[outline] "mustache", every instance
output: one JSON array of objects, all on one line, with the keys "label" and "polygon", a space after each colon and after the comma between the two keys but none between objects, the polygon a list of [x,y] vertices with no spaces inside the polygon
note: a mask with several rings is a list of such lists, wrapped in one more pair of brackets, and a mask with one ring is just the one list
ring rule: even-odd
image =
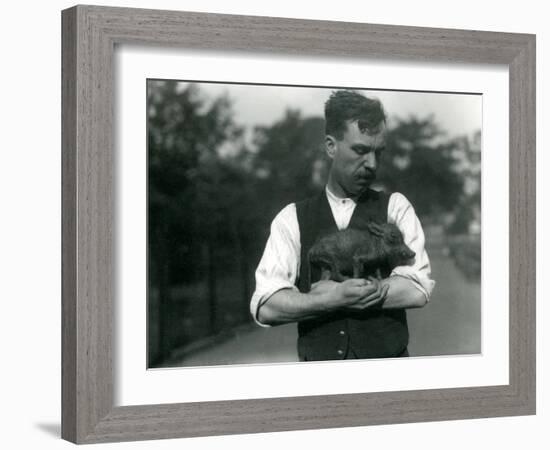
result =
[{"label": "mustache", "polygon": [[361,178],[367,178],[374,179],[376,176],[376,172],[370,169],[365,169],[357,174]]}]

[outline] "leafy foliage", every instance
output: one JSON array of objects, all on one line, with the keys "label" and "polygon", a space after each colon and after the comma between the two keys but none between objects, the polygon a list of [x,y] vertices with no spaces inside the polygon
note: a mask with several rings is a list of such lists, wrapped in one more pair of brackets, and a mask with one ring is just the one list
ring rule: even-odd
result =
[{"label": "leafy foliage", "polygon": [[386,188],[390,192],[399,192],[404,193],[413,205],[418,215],[422,217],[435,216],[444,212],[452,211],[462,195],[463,185],[462,177],[453,170],[455,160],[453,154],[454,146],[452,142],[444,140],[444,134],[435,123],[433,117],[422,119],[412,117],[407,120],[397,119],[395,125],[388,130],[386,147],[378,174],[378,179]]}]

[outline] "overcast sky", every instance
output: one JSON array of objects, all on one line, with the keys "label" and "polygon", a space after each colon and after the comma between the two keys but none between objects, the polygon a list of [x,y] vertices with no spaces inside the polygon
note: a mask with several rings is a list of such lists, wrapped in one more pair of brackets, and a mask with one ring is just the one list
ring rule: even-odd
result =
[{"label": "overcast sky", "polygon": [[[324,103],[333,89],[301,87],[268,86],[204,83],[199,83],[200,87],[208,97],[214,97],[226,92],[232,100],[237,122],[245,126],[268,125],[281,118],[287,108],[299,108],[304,116],[323,115]],[[437,124],[451,136],[459,134],[470,134],[482,127],[482,96],[478,94],[461,94],[383,91],[373,91],[363,90],[364,95],[380,98],[387,114],[390,118],[396,116],[403,118],[415,115],[421,119],[433,113]]]}]

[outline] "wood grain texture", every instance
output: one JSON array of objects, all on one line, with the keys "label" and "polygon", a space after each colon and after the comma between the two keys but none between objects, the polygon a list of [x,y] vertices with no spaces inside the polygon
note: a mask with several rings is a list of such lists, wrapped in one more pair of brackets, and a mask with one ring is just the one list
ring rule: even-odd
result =
[{"label": "wood grain texture", "polygon": [[77,337],[76,330],[76,312],[77,306],[76,275],[77,264],[76,251],[76,117],[76,14],[74,9],[63,14],[62,19],[62,173],[62,406],[62,436],[72,441],[76,440],[76,354]]},{"label": "wood grain texture", "polygon": [[510,243],[510,278],[509,282],[510,302],[510,384],[518,389],[518,397],[525,402],[524,407],[535,412],[536,350],[535,342],[536,330],[535,300],[536,296],[536,151],[535,140],[536,136],[535,53],[535,42],[533,38],[519,53],[509,65],[510,80],[510,172],[509,198],[510,218],[509,223]]},{"label": "wood grain texture", "polygon": [[[535,39],[533,35],[320,21],[84,6],[63,11],[62,79],[63,85],[62,193],[63,213],[62,353],[63,357],[62,437],[73,442],[85,443],[261,432],[531,414],[535,413]],[[113,407],[113,340],[114,286],[113,237],[114,197],[113,162],[115,158],[113,119],[113,53],[115,44],[145,44],[205,50],[220,50],[301,56],[316,55],[332,58],[376,58],[457,63],[507,64],[510,77],[510,384],[502,386],[213,402]]]}]

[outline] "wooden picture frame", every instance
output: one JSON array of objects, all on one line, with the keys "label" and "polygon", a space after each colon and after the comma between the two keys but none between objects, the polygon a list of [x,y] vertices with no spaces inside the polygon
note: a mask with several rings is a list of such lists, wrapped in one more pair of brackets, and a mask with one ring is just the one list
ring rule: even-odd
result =
[{"label": "wooden picture frame", "polygon": [[[62,12],[62,370],[62,438],[77,443],[88,443],[278,431],[535,414],[535,35],[320,21],[89,6],[76,6]],[[113,303],[114,299],[113,226],[114,147],[113,128],[113,56],[115,44],[153,44],[157,46],[262,52],[266,54],[304,54],[330,57],[381,58],[483,64],[505,64],[509,69],[509,158],[510,263],[509,296],[509,384],[497,386],[239,400],[113,407]]]}]

